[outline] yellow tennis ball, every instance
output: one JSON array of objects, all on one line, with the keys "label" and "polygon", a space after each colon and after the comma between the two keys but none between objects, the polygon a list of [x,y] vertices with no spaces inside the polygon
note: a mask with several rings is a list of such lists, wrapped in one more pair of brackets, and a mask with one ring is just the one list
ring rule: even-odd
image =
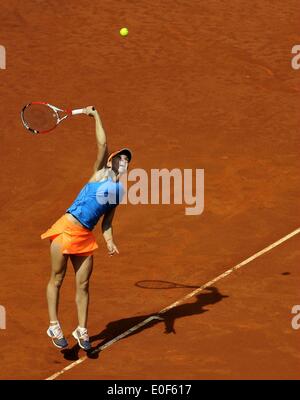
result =
[{"label": "yellow tennis ball", "polygon": [[125,27],[124,27],[120,29],[120,35],[123,36],[127,36],[128,34],[128,29]]}]

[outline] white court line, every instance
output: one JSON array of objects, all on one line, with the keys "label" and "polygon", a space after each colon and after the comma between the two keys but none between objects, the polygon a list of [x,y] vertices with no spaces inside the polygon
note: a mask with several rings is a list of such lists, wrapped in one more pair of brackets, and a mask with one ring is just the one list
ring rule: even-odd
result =
[{"label": "white court line", "polygon": [[[216,282],[224,278],[233,272],[245,265],[279,245],[294,236],[300,233],[300,227],[295,230],[277,241],[238,264],[223,273],[195,290],[191,292],[184,297],[168,306],[157,313],[157,315],[153,315],[119,335],[102,346],[96,351],[99,352],[110,346],[119,340],[127,336],[141,327],[156,319],[160,319],[159,314],[162,314],[175,307],[181,303],[194,296],[208,287],[212,286]],[[60,371],[45,379],[48,380],[53,380],[64,373],[72,368],[88,359],[88,356],[83,356]]]}]

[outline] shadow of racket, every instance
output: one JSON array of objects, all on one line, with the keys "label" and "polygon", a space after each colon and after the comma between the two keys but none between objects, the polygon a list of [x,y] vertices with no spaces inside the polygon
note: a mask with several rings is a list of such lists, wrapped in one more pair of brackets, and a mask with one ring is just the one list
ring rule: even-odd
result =
[{"label": "shadow of racket", "polygon": [[186,288],[193,288],[195,289],[200,287],[201,286],[193,285],[180,284],[176,283],[167,281],[157,280],[142,280],[135,283],[135,286],[146,289],[165,289]]}]

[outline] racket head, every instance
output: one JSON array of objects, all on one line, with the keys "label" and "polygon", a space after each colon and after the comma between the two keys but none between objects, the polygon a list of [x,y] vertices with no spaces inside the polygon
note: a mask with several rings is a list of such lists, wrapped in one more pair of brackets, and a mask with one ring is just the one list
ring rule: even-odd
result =
[{"label": "racket head", "polygon": [[49,132],[53,130],[59,123],[64,118],[60,119],[59,112],[65,111],[60,109],[45,102],[32,102],[25,105],[21,111],[21,120],[24,126],[30,133],[35,134],[44,134]]}]

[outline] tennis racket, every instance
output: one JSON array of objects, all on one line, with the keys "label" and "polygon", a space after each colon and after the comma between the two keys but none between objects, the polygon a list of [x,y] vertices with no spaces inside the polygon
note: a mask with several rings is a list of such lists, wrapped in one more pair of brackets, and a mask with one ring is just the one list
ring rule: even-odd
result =
[{"label": "tennis racket", "polygon": [[56,128],[59,124],[67,118],[71,116],[85,113],[86,108],[70,110],[72,109],[61,109],[55,106],[45,102],[31,102],[23,107],[21,114],[21,119],[24,126],[30,133],[35,134],[44,134],[50,132]]}]

